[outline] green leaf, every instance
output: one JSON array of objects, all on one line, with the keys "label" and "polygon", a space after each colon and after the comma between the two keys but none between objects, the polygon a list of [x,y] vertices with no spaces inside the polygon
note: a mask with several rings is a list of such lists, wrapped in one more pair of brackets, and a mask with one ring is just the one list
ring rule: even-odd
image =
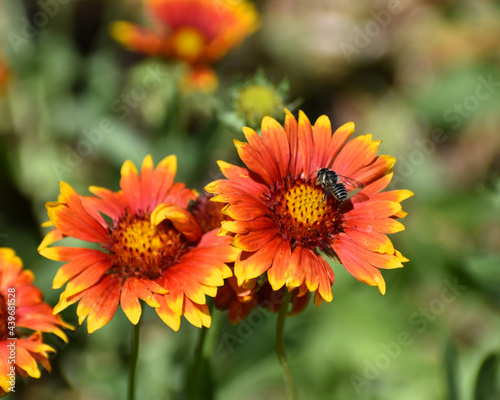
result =
[{"label": "green leaf", "polygon": [[497,378],[500,361],[500,354],[491,354],[486,357],[482,364],[477,377],[475,391],[475,400],[496,400],[500,399],[500,386]]}]

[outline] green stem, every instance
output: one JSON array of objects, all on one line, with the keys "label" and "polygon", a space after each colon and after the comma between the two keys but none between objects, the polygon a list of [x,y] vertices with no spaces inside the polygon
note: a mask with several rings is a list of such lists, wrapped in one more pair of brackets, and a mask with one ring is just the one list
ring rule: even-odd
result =
[{"label": "green stem", "polygon": [[291,372],[286,355],[285,351],[283,338],[284,334],[284,326],[288,311],[291,295],[291,291],[287,291],[285,287],[285,292],[282,304],[278,315],[276,328],[275,345],[277,354],[283,373],[288,396],[289,399],[294,400],[296,399],[296,393]]},{"label": "green stem", "polygon": [[204,345],[207,334],[208,329],[207,328],[203,326],[200,331],[200,333],[195,351],[195,364],[199,365],[200,363],[201,365],[201,361],[203,358],[203,353]]},{"label": "green stem", "polygon": [[199,336],[195,351],[193,363],[190,366],[187,373],[185,385],[186,400],[213,399],[213,390],[211,383],[208,361],[204,354],[208,329],[202,326]]},{"label": "green stem", "polygon": [[211,326],[208,330],[206,341],[204,345],[204,349],[203,353],[205,357],[210,361],[215,350],[217,343],[219,339],[219,335],[218,335],[222,319],[221,317],[222,315],[221,311],[217,310],[214,311],[213,303],[210,303],[210,310],[212,321]]},{"label": "green stem", "polygon": [[134,327],[133,332],[132,345],[130,361],[129,370],[128,396],[128,400],[135,400],[135,391],[136,369],[139,352],[140,330],[141,321],[141,317],[138,322]]}]

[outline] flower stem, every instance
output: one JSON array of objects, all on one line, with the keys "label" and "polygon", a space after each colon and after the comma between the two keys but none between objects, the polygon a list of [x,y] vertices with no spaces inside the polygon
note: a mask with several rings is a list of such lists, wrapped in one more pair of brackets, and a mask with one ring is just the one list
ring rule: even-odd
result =
[{"label": "flower stem", "polygon": [[[185,385],[185,398],[188,400],[211,400],[215,399],[215,388],[212,376],[210,359],[215,347],[216,336],[214,339],[214,329],[217,329],[217,319],[212,315],[212,327],[209,329],[205,327],[201,328],[194,355],[194,359],[187,371]],[[212,312],[212,304],[209,302],[209,308]]]},{"label": "flower stem", "polygon": [[283,373],[288,396],[289,399],[294,400],[296,399],[296,392],[287,358],[286,356],[283,339],[284,333],[284,326],[288,310],[292,292],[285,289],[284,297],[279,312],[277,320],[275,342],[275,346],[277,354]]},{"label": "flower stem", "polygon": [[139,351],[140,331],[140,327],[142,318],[141,317],[136,325],[135,325],[133,330],[132,345],[130,361],[129,370],[128,395],[128,400],[135,400],[135,388],[136,368],[138,359]]}]

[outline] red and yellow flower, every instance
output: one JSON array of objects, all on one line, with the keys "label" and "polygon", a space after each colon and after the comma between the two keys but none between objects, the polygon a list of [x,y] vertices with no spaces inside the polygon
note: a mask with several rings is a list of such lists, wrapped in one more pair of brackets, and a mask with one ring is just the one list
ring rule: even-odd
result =
[{"label": "red and yellow flower", "polygon": [[54,333],[67,343],[67,337],[61,328],[74,329],[58,317],[53,315],[52,309],[48,304],[43,302],[43,296],[40,290],[32,284],[34,277],[31,271],[23,269],[22,261],[11,248],[0,248],[0,395],[8,393],[13,386],[10,376],[11,370],[18,376],[40,378],[41,372],[38,363],[49,372],[51,368],[48,353],[56,351],[52,347],[44,343],[42,339],[42,332]]},{"label": "red and yellow flower", "polygon": [[[119,304],[130,321],[136,325],[141,315],[140,299],[155,309],[162,320],[174,330],[178,330],[182,314],[194,326],[210,326],[211,319],[206,302],[206,295],[215,296],[224,279],[233,274],[226,263],[234,261],[239,251],[233,247],[231,238],[217,236],[217,229],[206,230],[202,229],[203,224],[188,208],[189,203],[197,200],[198,194],[181,183],[174,183],[177,165],[176,156],[170,156],[161,161],[155,170],[151,156],[146,156],[143,162],[140,176],[132,161],[125,161],[121,171],[120,192],[115,192],[99,187],[89,187],[94,196],[81,196],[65,182],[60,183],[61,193],[57,202],[46,203],[50,222],[56,228],[48,233],[38,249],[47,258],[66,262],[54,277],[53,288],[59,288],[69,281],[54,311],[59,312],[71,304],[78,302],[77,313],[81,324],[86,317],[89,333],[99,329],[111,320]],[[48,247],[52,243],[68,236],[95,244],[98,248]]]},{"label": "red and yellow flower", "polygon": [[111,32],[113,37],[125,47],[130,50],[152,56],[163,56],[183,61],[192,66],[195,71],[199,69],[202,73],[192,73],[196,77],[210,78],[208,84],[213,85],[214,75],[207,75],[208,66],[223,57],[230,50],[240,44],[243,40],[257,29],[258,23],[258,15],[252,3],[245,0],[236,1],[224,0],[145,0],[145,5],[153,24],[153,29],[140,27],[128,22],[120,21],[113,24]]},{"label": "red and yellow flower", "polygon": [[[399,203],[414,194],[407,190],[383,191],[391,181],[395,159],[389,156],[376,156],[379,141],[372,141],[372,135],[363,135],[347,141],[354,130],[354,123],[345,124],[332,134],[330,120],[325,116],[320,117],[313,126],[301,111],[298,121],[287,111],[284,129],[275,119],[264,117],[260,137],[253,129],[243,128],[247,142],[234,141],[239,154],[247,169],[220,161],[219,166],[226,179],[214,181],[206,187],[207,191],[217,195],[211,200],[226,203],[223,212],[232,219],[222,222],[222,230],[234,236],[234,245],[242,251],[235,262],[234,273],[239,287],[264,274],[274,292],[285,285],[289,290],[298,288],[301,295],[315,291],[315,304],[332,300],[332,287],[334,275],[330,266],[320,254],[318,249],[339,260],[350,273],[359,280],[373,286],[377,286],[382,294],[387,290],[380,269],[400,268],[405,259],[385,234],[401,231],[405,228],[397,219],[406,216]],[[361,182],[365,187],[351,198],[342,203],[330,194],[321,202],[325,192],[322,186],[317,184],[315,174],[321,168],[330,168],[338,174]]]}]

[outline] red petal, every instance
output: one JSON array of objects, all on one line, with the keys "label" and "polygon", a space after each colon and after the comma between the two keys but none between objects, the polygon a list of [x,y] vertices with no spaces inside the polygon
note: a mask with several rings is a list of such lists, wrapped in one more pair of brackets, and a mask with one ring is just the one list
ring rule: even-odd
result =
[{"label": "red petal", "polygon": [[231,204],[227,206],[223,209],[223,212],[230,217],[236,220],[245,221],[251,221],[263,216],[267,215],[269,211],[268,207],[260,201],[247,198],[245,202],[240,202],[235,204]]},{"label": "red petal", "polygon": [[46,204],[48,214],[50,219],[59,230],[66,235],[89,242],[106,243],[108,239],[107,229],[93,218],[90,215],[83,206],[79,195],[67,183],[60,182],[61,194],[59,197],[60,202],[52,202]]},{"label": "red petal", "polygon": [[252,230],[245,234],[236,234],[234,241],[234,245],[246,251],[252,252],[258,250],[276,237],[277,233],[276,227],[272,221],[266,218],[260,218],[252,222]]},{"label": "red petal", "polygon": [[337,129],[332,136],[329,143],[325,148],[324,152],[327,157],[326,157],[322,166],[327,167],[332,165],[334,160],[341,148],[345,143],[349,137],[354,131],[355,127],[354,123],[348,122]]},{"label": "red petal", "polygon": [[345,233],[357,244],[362,247],[369,250],[380,253],[385,253],[394,254],[394,248],[392,243],[387,236],[383,234],[373,230],[370,232],[354,229],[344,228]]},{"label": "red petal", "polygon": [[346,228],[347,227],[367,232],[375,231],[386,234],[391,233],[395,233],[401,231],[405,229],[404,225],[398,221],[392,218],[354,218],[354,219],[345,221],[341,224]]},{"label": "red petal", "polygon": [[314,148],[312,132],[312,127],[309,120],[305,114],[301,111],[299,111],[298,132],[299,151],[302,157],[301,164],[302,169],[306,175],[311,174],[314,170],[311,164]]},{"label": "red petal", "polygon": [[279,177],[283,177],[287,176],[290,159],[290,148],[285,131],[281,125],[275,120],[269,117],[264,117],[262,122],[261,133],[263,142],[271,151],[278,164],[279,173]]},{"label": "red petal", "polygon": [[[241,159],[250,170],[254,172],[269,185],[272,185],[279,177],[279,171],[275,162],[271,162],[268,160],[270,156],[265,154],[262,154],[250,144],[234,140],[238,153]],[[260,141],[260,136],[259,139],[255,139]]]},{"label": "red petal", "polygon": [[343,214],[344,220],[348,221],[353,220],[359,218],[384,218],[389,217],[393,215],[401,210],[401,204],[391,201],[370,201],[372,200],[360,203],[353,203],[355,208]]},{"label": "red petal", "polygon": [[280,246],[277,251],[271,266],[268,270],[268,279],[271,286],[273,290],[277,290],[281,288],[286,283],[287,277],[287,270],[289,263],[289,258],[291,255],[291,250],[290,245],[288,241],[281,241]]},{"label": "red petal", "polygon": [[296,247],[292,252],[289,259],[289,263],[286,274],[287,278],[286,286],[291,289],[298,287],[303,283],[305,278],[306,270],[307,269],[311,268],[311,261],[310,259],[309,250],[306,250],[300,247]]},{"label": "red petal", "polygon": [[396,160],[396,158],[389,156],[377,156],[372,163],[361,168],[355,172],[350,177],[363,183],[366,185],[377,180],[391,172]]},{"label": "red petal", "polygon": [[109,270],[112,264],[109,259],[104,262],[100,262],[92,264],[69,282],[66,288],[65,292],[67,297],[69,297],[84,291],[91,287],[101,280],[106,274]]},{"label": "red petal", "polygon": [[167,304],[166,299],[165,301],[165,296],[159,295],[155,295],[156,299],[161,306],[155,309],[157,313],[160,317],[169,327],[175,331],[178,331],[180,324],[180,317],[173,312]]},{"label": "red petal", "polygon": [[379,270],[361,258],[353,251],[352,246],[348,246],[348,241],[341,237],[333,242],[333,247],[340,260],[349,273],[355,277],[355,278],[372,286],[377,286],[382,294],[385,294],[386,289],[385,282]]},{"label": "red petal", "polygon": [[292,176],[299,176],[302,172],[302,161],[299,149],[298,128],[298,124],[295,118],[288,109],[285,109],[286,114],[285,121],[285,130],[288,139],[290,151],[290,157],[289,170]]},{"label": "red petal", "polygon": [[240,286],[247,280],[258,277],[268,269],[271,265],[280,245],[281,241],[276,239],[268,243],[258,251],[254,253],[244,260],[242,260],[239,256],[235,263],[234,273]]},{"label": "red petal", "polygon": [[[53,288],[57,289],[61,287],[69,280],[77,276],[85,270],[99,264],[104,265],[108,265],[106,269],[110,269],[112,265],[109,255],[98,250],[86,249],[77,249],[82,251],[75,252],[74,256],[70,258],[71,261],[62,266],[57,272],[53,282]],[[58,250],[63,248],[57,247],[55,248],[45,249],[47,250]],[[47,251],[42,251],[41,254],[47,256]]]},{"label": "red petal", "polygon": [[90,197],[86,198],[89,203],[96,209],[106,215],[110,216],[114,221],[120,218],[126,209],[127,205],[122,193],[118,192],[114,192],[108,189],[92,186],[89,189],[91,193],[92,193],[100,198]]},{"label": "red petal", "polygon": [[350,177],[354,176],[359,169],[369,164],[374,160],[380,141],[372,141],[372,135],[369,134],[365,135],[359,136],[349,142],[343,147],[334,161],[332,169],[338,173],[338,174]]},{"label": "red petal", "polygon": [[133,277],[125,280],[122,287],[120,301],[121,307],[128,318],[135,326],[138,322],[142,313],[142,309],[138,298],[143,299],[150,307],[159,307],[160,305],[155,299],[153,294],[149,288],[138,278]]},{"label": "red petal", "polygon": [[89,334],[102,327],[110,321],[114,315],[118,306],[120,297],[120,289],[122,278],[111,275],[107,275],[100,283],[87,290],[78,305],[77,310],[80,324],[88,315],[87,326]]}]

